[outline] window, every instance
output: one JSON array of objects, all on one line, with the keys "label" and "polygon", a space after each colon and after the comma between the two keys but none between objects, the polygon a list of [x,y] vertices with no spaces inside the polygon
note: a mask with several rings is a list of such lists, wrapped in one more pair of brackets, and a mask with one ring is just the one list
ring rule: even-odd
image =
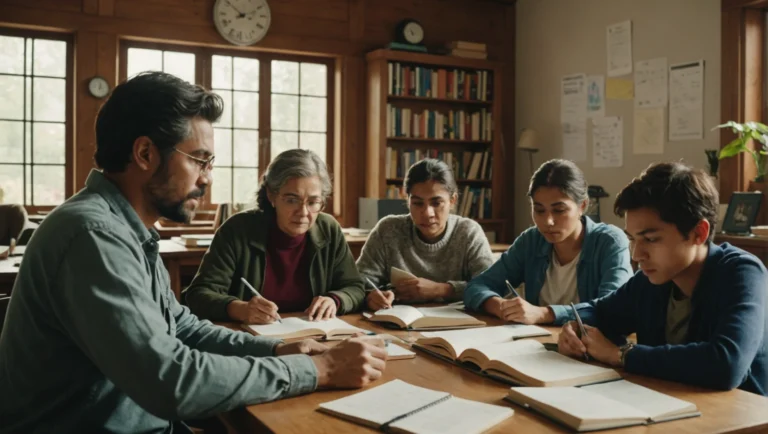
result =
[{"label": "window", "polygon": [[251,203],[254,199],[259,181],[271,158],[288,149],[299,148],[311,149],[330,165],[333,160],[332,136],[329,132],[332,88],[328,72],[333,60],[295,56],[282,56],[269,53],[153,45],[131,42],[124,44],[123,52],[126,63],[122,65],[124,78],[145,70],[162,70],[211,89],[223,97],[225,110],[222,119],[214,125],[216,162],[214,167],[210,203]]},{"label": "window", "polygon": [[37,33],[20,33],[0,30],[0,125],[0,185],[4,195],[2,202],[22,204],[28,206],[52,206],[60,204],[71,191],[71,165],[67,164],[71,157],[71,134],[70,115],[71,87],[69,83],[72,67],[70,43],[66,37]]}]

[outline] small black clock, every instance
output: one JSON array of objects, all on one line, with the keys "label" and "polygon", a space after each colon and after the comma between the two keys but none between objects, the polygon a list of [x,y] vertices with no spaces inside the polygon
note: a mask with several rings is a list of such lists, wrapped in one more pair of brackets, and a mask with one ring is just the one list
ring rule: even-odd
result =
[{"label": "small black clock", "polygon": [[424,29],[420,23],[413,19],[404,19],[398,23],[395,37],[398,42],[416,45],[421,44],[424,38]]}]

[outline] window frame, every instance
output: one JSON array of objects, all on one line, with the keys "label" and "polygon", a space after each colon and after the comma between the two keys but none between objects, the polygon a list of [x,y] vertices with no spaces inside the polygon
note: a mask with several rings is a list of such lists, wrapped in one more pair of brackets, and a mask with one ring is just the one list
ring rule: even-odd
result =
[{"label": "window frame", "polygon": [[[65,93],[65,113],[64,120],[65,132],[64,173],[65,179],[64,202],[74,194],[75,153],[74,146],[75,123],[74,110],[75,79],[74,56],[75,52],[74,35],[69,33],[6,27],[0,27],[0,36],[4,36],[62,41],[67,44],[66,62]],[[48,212],[59,205],[42,205],[26,204],[26,182],[24,182],[23,200],[22,204],[29,214],[37,214],[41,212]],[[24,174],[27,166],[45,167],[54,164],[47,164],[37,165],[33,162],[26,162],[26,148],[23,153],[22,163],[5,163],[3,164],[21,166]],[[34,125],[34,119],[23,119],[22,122]],[[32,180],[30,184],[34,186],[34,169],[32,169]],[[33,75],[26,75],[22,77],[36,77]],[[34,140],[32,140],[32,147],[34,150]]]},{"label": "window frame", "polygon": [[[197,83],[208,89],[212,89],[212,59],[213,55],[242,57],[259,60],[259,116],[258,165],[259,183],[268,163],[272,159],[270,138],[271,134],[271,64],[273,60],[282,61],[312,63],[325,65],[327,69],[326,80],[326,152],[325,159],[329,174],[333,180],[341,176],[336,170],[335,159],[337,143],[335,127],[336,83],[335,77],[337,59],[333,57],[324,57],[313,55],[290,54],[248,49],[224,48],[167,43],[163,42],[151,42],[128,39],[120,39],[118,68],[120,83],[127,79],[127,56],[129,48],[136,48],[183,52],[195,54],[195,77]],[[339,217],[338,207],[334,202],[334,197],[340,197],[340,192],[335,191],[326,201],[325,211]],[[206,190],[204,210],[215,210],[217,204],[211,203],[211,189]]]}]

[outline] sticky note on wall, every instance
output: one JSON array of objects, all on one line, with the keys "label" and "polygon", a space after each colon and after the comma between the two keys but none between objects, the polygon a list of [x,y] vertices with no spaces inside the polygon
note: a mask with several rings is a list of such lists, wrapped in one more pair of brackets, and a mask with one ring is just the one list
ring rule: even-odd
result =
[{"label": "sticky note on wall", "polygon": [[606,81],[606,99],[629,100],[634,99],[634,84],[632,80],[609,78]]}]

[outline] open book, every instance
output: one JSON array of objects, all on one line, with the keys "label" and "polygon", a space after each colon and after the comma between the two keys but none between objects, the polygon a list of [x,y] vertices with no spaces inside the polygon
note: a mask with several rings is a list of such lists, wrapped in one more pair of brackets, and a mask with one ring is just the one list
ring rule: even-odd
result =
[{"label": "open book", "polygon": [[431,307],[416,308],[412,306],[404,305],[396,305],[391,308],[378,310],[371,316],[367,318],[371,321],[379,322],[401,328],[413,330],[421,330],[459,328],[483,327],[486,323],[458,310],[454,306]]},{"label": "open book", "polygon": [[322,321],[310,321],[306,318],[292,317],[282,319],[282,323],[275,323],[264,325],[242,325],[246,330],[260,336],[265,336],[279,338],[289,341],[309,338],[314,339],[339,340],[345,339],[358,333],[371,334],[372,332],[353,326],[338,318],[334,318]]},{"label": "open book", "polygon": [[171,240],[181,245],[188,247],[207,247],[211,245],[214,235],[212,234],[183,234],[178,237],[172,237]]},{"label": "open book", "polygon": [[396,267],[391,267],[390,272],[390,283],[394,285],[406,280],[416,279],[416,276],[409,272]]},{"label": "open book", "polygon": [[695,404],[625,381],[607,383],[581,387],[562,387],[546,388],[512,387],[505,399],[541,413],[577,431],[588,431],[654,423],[701,415]]},{"label": "open book", "polygon": [[362,425],[389,432],[410,433],[461,434],[481,433],[512,416],[514,412],[510,408],[457,398],[448,393],[415,386],[400,380],[394,380],[379,386],[336,400],[320,404],[319,410]]}]

